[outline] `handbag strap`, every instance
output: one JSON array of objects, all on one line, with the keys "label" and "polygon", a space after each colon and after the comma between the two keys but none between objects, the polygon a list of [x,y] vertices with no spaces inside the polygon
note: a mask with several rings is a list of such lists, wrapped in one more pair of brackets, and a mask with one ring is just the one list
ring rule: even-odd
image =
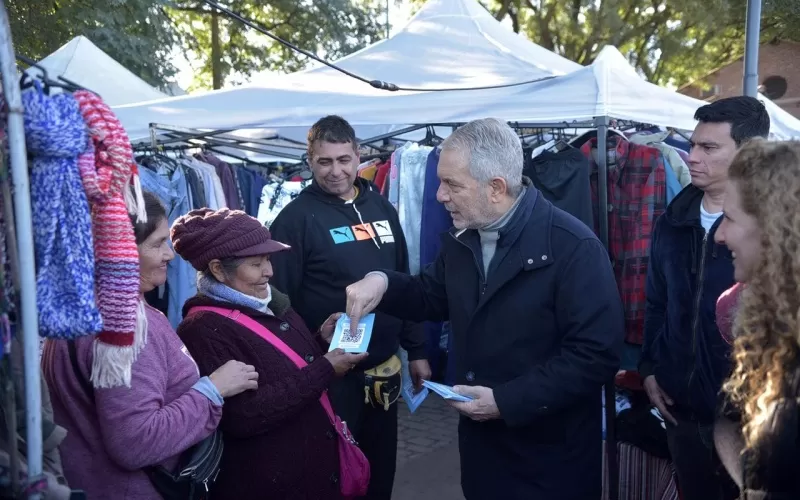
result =
[{"label": "handbag strap", "polygon": [[[306,361],[301,357],[284,342],[267,328],[240,311],[231,309],[209,306],[196,306],[189,311],[189,315],[204,311],[216,313],[234,321],[254,332],[273,346],[295,363],[296,366],[301,369],[307,365]],[[331,422],[335,424],[335,415],[327,394],[327,391],[323,391],[320,397],[320,402],[328,415]]]}]

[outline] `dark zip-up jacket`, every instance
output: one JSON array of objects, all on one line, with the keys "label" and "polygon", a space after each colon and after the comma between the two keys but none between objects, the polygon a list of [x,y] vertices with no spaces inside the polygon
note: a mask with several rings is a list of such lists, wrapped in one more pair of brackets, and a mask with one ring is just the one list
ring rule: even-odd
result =
[{"label": "dark zip-up jacket", "polygon": [[716,222],[707,234],[700,223],[700,204],[704,195],[700,189],[689,184],[671,203],[664,214],[657,219],[652,235],[646,290],[646,309],[644,329],[644,341],[639,370],[642,377],[654,375],[661,388],[674,400],[677,417],[707,423],[714,422],[719,392],[731,369],[730,346],[721,336],[716,321],[716,302],[720,295],[734,284],[734,271],[731,252],[727,247],[714,243],[714,235],[720,223]]},{"label": "dark zip-up jacket", "polygon": [[[375,269],[385,268],[408,273],[408,250],[397,212],[388,200],[368,181],[357,177],[356,183],[359,193],[353,201],[345,201],[324,191],[315,182],[306,188],[280,212],[270,228],[273,238],[292,246],[291,251],[275,253],[272,257],[274,273],[272,281],[275,287],[289,295],[293,306],[313,332],[332,314],[345,311],[347,286],[361,279],[369,272]],[[425,359],[426,355],[422,325],[406,322],[386,314],[376,313],[372,336],[368,347],[369,357],[360,364],[360,368],[367,369],[384,362],[397,352],[400,345],[409,352],[409,360]]]},{"label": "dark zip-up jacket", "polygon": [[418,276],[387,271],[389,285],[379,310],[413,321],[451,321],[454,346],[450,358],[455,365],[457,384],[491,387],[502,418],[480,423],[462,416],[459,427],[462,488],[467,499],[533,500],[587,500],[601,497],[601,386],[611,380],[619,367],[619,354],[625,333],[622,305],[607,251],[587,225],[551,204],[526,178],[528,188],[509,222],[502,228],[488,273],[484,273],[479,233],[473,229],[444,233],[438,258]]}]

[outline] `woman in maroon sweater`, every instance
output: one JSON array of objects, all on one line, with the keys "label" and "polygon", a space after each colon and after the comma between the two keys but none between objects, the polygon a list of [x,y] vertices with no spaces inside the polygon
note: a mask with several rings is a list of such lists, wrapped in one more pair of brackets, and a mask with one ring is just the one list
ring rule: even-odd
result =
[{"label": "woman in maroon sweater", "polygon": [[[183,320],[177,332],[204,374],[229,359],[236,359],[255,366],[259,374],[258,389],[226,401],[221,423],[225,444],[220,473],[212,492],[213,498],[224,500],[300,499],[319,500],[340,498],[338,446],[337,434],[319,400],[335,376],[342,376],[367,355],[346,354],[339,349],[325,354],[338,314],[329,318],[316,336],[310,333],[300,317],[291,309],[288,298],[268,285],[273,272],[268,255],[275,252],[289,250],[288,246],[271,239],[269,231],[255,219],[240,211],[202,209],[193,211],[176,221],[171,231],[174,249],[198,270],[198,295],[185,303]],[[240,311],[275,334],[309,364],[301,369],[277,349],[254,332],[231,319],[211,311],[192,311],[205,305]]]}]

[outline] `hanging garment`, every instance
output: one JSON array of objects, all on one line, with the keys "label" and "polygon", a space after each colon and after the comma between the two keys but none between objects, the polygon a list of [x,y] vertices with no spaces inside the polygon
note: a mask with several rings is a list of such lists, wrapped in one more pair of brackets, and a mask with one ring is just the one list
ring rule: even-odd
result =
[{"label": "hanging garment", "polygon": [[388,179],[389,185],[387,193],[387,197],[392,205],[398,210],[400,193],[399,195],[400,176],[399,172],[402,156],[405,150],[409,148],[412,143],[406,143],[395,151],[392,155]]},{"label": "hanging garment", "polygon": [[[618,442],[617,447],[619,482],[619,492],[617,498],[621,500],[679,500],[676,478],[673,466],[669,460],[656,457],[630,444]],[[607,454],[605,450],[606,442],[604,442],[602,455],[603,459],[603,495],[601,500],[606,500],[610,498],[609,494]]]},{"label": "hanging garment", "polygon": [[597,139],[593,138],[582,146],[581,150],[586,157],[591,159],[591,188],[595,231],[599,233],[599,223],[598,214],[606,212],[608,216],[608,250],[613,264],[618,286],[625,310],[626,328],[626,342],[642,345],[645,307],[645,286],[652,233],[655,221],[666,209],[666,172],[660,151],[651,147],[633,144],[619,137],[609,138],[608,165],[608,211],[598,208],[598,184],[597,165],[591,150],[597,146]]},{"label": "hanging garment", "polygon": [[257,203],[254,208],[250,198],[250,188],[253,182],[254,173],[241,166],[236,166],[234,169],[239,191],[242,195],[242,209],[249,215],[256,217],[258,208]]},{"label": "hanging garment", "polygon": [[236,192],[240,210],[245,210],[244,198],[239,179],[238,174],[238,168],[233,165],[226,163],[227,167],[230,171],[233,177]]},{"label": "hanging garment", "polygon": [[[11,201],[4,198],[3,191],[0,189],[0,314],[8,314],[14,312],[16,299],[14,289],[13,278],[8,251],[7,241],[6,236],[8,228],[6,218],[13,215],[13,209],[11,209]],[[0,179],[3,182],[10,182],[8,175],[8,166],[6,162],[7,158],[4,153],[5,144],[0,141]],[[4,348],[3,353],[8,351]]]},{"label": "hanging garment", "polygon": [[101,331],[103,324],[96,302],[95,281],[95,260],[89,204],[80,177],[77,160],[86,150],[88,143],[87,127],[80,113],[78,103],[71,94],[63,93],[50,97],[38,86],[23,94],[25,132],[28,150],[33,157],[30,180],[33,232],[36,267],[37,305],[40,335],[45,337],[68,338],[95,334]]},{"label": "hanging garment", "polygon": [[662,155],[662,160],[665,166],[666,182],[667,204],[669,204],[672,200],[683,188],[680,184],[675,172],[671,165],[670,161],[666,157]]},{"label": "hanging garment", "polygon": [[195,158],[185,160],[187,165],[199,173],[203,180],[204,188],[206,197],[207,207],[216,210],[221,208],[225,208],[225,197],[221,182],[214,167]]},{"label": "hanging garment", "polygon": [[382,194],[385,194],[386,179],[389,173],[391,166],[390,160],[383,163],[378,166],[374,182],[377,187]]},{"label": "hanging garment", "polygon": [[234,210],[241,210],[238,193],[235,181],[229,165],[213,155],[202,153],[195,156],[202,161],[214,167],[221,182],[224,193],[225,207]]},{"label": "hanging garment", "polygon": [[[87,91],[77,91],[74,95],[89,131],[91,145],[78,160],[79,170],[91,208],[96,263],[95,278],[97,301],[103,321],[103,329],[95,340],[91,380],[96,388],[130,387],[132,363],[146,341],[146,319],[142,310],[139,318],[140,296],[139,255],[129,214],[140,212],[128,209],[125,199],[132,177],[137,171],[130,142],[124,128],[112,111],[97,95]],[[139,221],[146,218],[142,200],[137,200],[142,209]]]},{"label": "hanging garment", "polygon": [[[177,218],[188,213],[191,209],[188,197],[188,189],[183,169],[179,165],[174,167],[157,161],[149,161],[147,167],[139,169],[143,187],[158,197],[166,208],[168,221],[170,227]],[[174,258],[167,264],[167,277],[168,289],[167,302],[168,312],[167,316],[172,326],[176,329],[182,318],[182,308],[185,301],[196,294],[196,272],[189,263],[176,254]]]},{"label": "hanging garment", "polygon": [[541,191],[543,195],[557,207],[569,213],[583,222],[589,227],[593,227],[593,218],[590,186],[589,161],[579,149],[569,148],[559,152],[543,151],[537,156],[526,163],[523,174],[531,179],[534,185]]},{"label": "hanging garment", "polygon": [[411,144],[402,154],[399,172],[399,187],[398,210],[401,226],[405,234],[409,255],[409,272],[413,275],[418,274],[420,269],[420,241],[422,201],[425,181],[425,173],[429,154],[433,148]]},{"label": "hanging garment", "polygon": [[307,186],[311,184],[311,180],[301,182],[287,181],[274,181],[266,184],[263,188],[258,213],[257,219],[268,228],[272,225],[272,223],[283,208],[290,202],[299,195],[302,190]]},{"label": "hanging garment", "polygon": [[198,170],[191,168],[190,163],[184,159],[181,159],[181,163],[183,164],[189,190],[190,198],[190,206],[194,209],[204,208],[208,206],[207,203],[204,184],[201,175]]},{"label": "hanging garment", "polygon": [[669,145],[664,142],[671,134],[670,132],[661,132],[650,134],[641,134],[635,135],[630,138],[631,143],[650,146],[660,151],[669,163],[682,189],[691,182],[689,170],[687,165],[681,157],[675,147]]},{"label": "hanging garment", "polygon": [[[440,183],[437,173],[440,152],[440,148],[434,148],[428,156],[425,173],[421,215],[420,242],[420,270],[424,269],[435,260],[441,246],[441,235],[449,230],[453,224],[451,215],[436,198]],[[442,372],[440,365],[441,356],[442,322],[425,322],[424,328],[427,345],[428,358],[433,374]],[[447,344],[445,339],[445,349]]]}]

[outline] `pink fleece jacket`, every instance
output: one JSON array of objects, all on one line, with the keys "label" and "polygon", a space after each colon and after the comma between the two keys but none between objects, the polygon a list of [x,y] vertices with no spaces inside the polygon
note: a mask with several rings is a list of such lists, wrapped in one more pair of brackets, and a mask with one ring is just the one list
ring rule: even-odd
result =
[{"label": "pink fleece jacket", "polygon": [[[94,389],[94,401],[86,394],[73,369],[66,341],[48,339],[43,351],[42,368],[51,392],[56,422],[69,432],[61,447],[65,475],[71,487],[85,490],[89,499],[155,500],[160,498],[142,468],[150,465],[163,464],[169,468],[175,467],[179,454],[211,434],[219,424],[222,409],[192,387],[200,377],[197,366],[163,314],[153,308],[147,307],[148,340],[133,366],[131,388]],[[83,375],[88,381],[92,359],[92,336],[76,340],[77,355]]]}]

